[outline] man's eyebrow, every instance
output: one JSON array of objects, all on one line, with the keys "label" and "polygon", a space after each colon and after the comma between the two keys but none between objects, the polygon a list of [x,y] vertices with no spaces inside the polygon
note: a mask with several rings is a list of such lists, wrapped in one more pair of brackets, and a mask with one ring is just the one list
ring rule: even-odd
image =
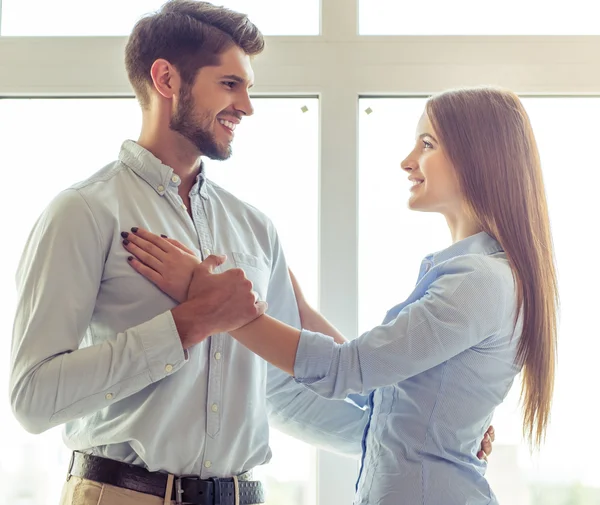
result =
[{"label": "man's eyebrow", "polygon": [[[222,76],[222,79],[225,79],[234,81],[240,84],[245,84],[250,81],[248,81],[240,76],[233,74],[229,74],[231,75],[226,75]],[[253,87],[253,83],[250,83],[249,88]]]}]

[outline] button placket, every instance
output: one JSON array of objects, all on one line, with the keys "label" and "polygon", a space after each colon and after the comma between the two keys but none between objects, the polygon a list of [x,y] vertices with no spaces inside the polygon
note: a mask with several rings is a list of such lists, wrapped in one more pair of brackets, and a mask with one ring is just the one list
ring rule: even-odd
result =
[{"label": "button placket", "polygon": [[[216,436],[220,430],[221,418],[222,389],[223,361],[222,357],[223,351],[224,335],[217,334],[210,337],[210,355],[216,358],[210,361],[209,366],[208,391],[206,408],[207,422],[207,434],[212,437]],[[208,224],[208,217],[204,205],[205,203],[198,193],[192,195],[191,202],[193,219],[200,241],[202,254],[204,259],[214,251],[213,241]]]}]

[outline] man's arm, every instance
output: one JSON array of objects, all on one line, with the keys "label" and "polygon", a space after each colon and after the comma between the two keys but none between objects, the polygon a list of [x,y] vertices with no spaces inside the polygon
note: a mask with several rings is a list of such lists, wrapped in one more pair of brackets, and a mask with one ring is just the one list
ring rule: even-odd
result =
[{"label": "man's arm", "polygon": [[[280,431],[324,449],[354,457],[360,456],[362,438],[369,416],[369,411],[360,408],[353,402],[342,400],[326,400],[299,384],[289,375],[269,364],[267,382],[267,400],[271,424]],[[279,242],[276,232],[272,229],[272,244],[273,254],[271,276],[267,298],[268,312],[271,316],[300,329],[300,319],[297,304],[284,255]]]},{"label": "man's arm", "polygon": [[311,306],[305,298],[298,281],[290,268],[289,273],[300,316],[301,324],[301,328],[331,336],[336,343],[341,344],[347,342],[346,338],[342,335],[340,331],[321,314]]},{"label": "man's arm", "polygon": [[10,375],[10,401],[16,417],[27,431],[40,433],[52,427],[97,411],[136,392],[178,370],[184,363],[184,352],[170,311],[93,346],[79,349],[84,335],[88,332],[104,270],[104,263],[111,237],[104,237],[96,217],[78,190],[66,190],[55,199],[36,223],[24,251],[17,273],[18,300],[13,332]]}]

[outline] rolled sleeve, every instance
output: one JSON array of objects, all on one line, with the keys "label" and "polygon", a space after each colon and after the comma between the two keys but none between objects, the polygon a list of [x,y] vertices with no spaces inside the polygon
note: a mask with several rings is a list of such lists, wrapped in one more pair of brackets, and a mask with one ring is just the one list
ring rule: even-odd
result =
[{"label": "rolled sleeve", "polygon": [[308,384],[320,380],[328,374],[334,360],[334,349],[337,345],[331,337],[306,330],[302,330],[298,346],[294,367],[294,376],[298,382]]}]

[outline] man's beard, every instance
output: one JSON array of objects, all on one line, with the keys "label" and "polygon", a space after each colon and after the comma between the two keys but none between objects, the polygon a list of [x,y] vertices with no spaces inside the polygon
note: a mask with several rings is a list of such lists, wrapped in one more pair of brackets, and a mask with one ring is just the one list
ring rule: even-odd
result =
[{"label": "man's beard", "polygon": [[223,145],[219,145],[216,140],[214,134],[202,126],[202,124],[212,124],[209,117],[194,117],[195,103],[189,87],[185,87],[182,91],[175,113],[171,119],[170,124],[170,129],[178,133],[190,141],[202,154],[213,160],[226,160],[231,156],[232,152],[230,143]]}]

